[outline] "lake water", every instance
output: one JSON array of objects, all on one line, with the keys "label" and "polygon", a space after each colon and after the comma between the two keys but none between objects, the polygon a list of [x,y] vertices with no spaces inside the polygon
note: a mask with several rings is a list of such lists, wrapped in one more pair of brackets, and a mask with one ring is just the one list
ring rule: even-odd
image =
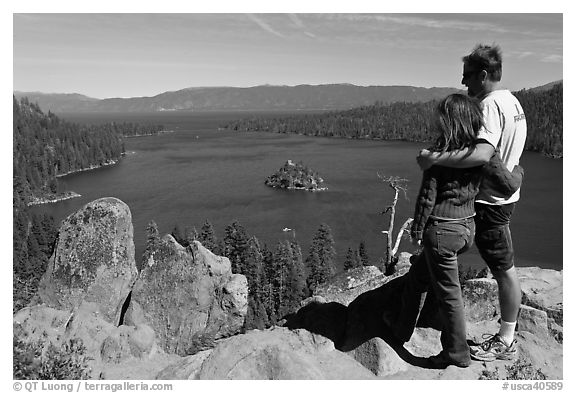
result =
[{"label": "lake water", "polygon": [[[327,223],[332,229],[338,256],[338,268],[342,268],[348,247],[357,248],[361,241],[365,242],[370,259],[375,265],[385,251],[385,237],[380,231],[387,229],[388,217],[380,214],[392,200],[393,194],[390,188],[379,180],[378,174],[404,177],[409,180],[406,200],[401,194],[397,208],[397,228],[411,215],[422,176],[414,158],[423,144],[414,143],[323,138],[267,133],[238,133],[217,128],[235,118],[254,115],[238,113],[154,113],[150,114],[61,114],[63,118],[77,122],[134,121],[162,124],[175,132],[156,136],[125,139],[127,156],[117,165],[62,177],[59,181],[62,189],[78,192],[83,197],[34,208],[52,213],[58,221],[94,199],[109,196],[117,197],[128,204],[132,212],[137,262],[144,248],[146,224],[151,220],[156,221],[162,234],[169,233],[176,224],[194,226],[199,230],[206,219],[213,223],[219,239],[224,235],[224,227],[237,219],[249,232],[273,249],[279,240],[295,236],[307,256],[310,240],[321,223]],[[550,159],[536,153],[525,152],[521,161],[526,173],[520,201],[516,208],[511,227],[515,244],[517,265],[562,269],[562,177],[563,159]],[[318,172],[325,180],[328,191],[315,193],[273,189],[264,185],[264,180],[289,159],[302,162]],[[474,247],[460,258],[464,264],[479,267],[484,265]],[[401,250],[412,251],[408,239],[402,242]],[[294,232],[282,232],[284,227],[291,228]],[[274,116],[280,115],[268,113],[257,115]]]}]

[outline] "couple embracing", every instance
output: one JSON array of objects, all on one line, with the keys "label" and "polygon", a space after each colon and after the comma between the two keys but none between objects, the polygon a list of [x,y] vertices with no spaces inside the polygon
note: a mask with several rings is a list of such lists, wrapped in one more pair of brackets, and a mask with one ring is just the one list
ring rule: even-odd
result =
[{"label": "couple embracing", "polygon": [[[396,338],[404,343],[409,340],[417,321],[422,295],[431,290],[437,297],[442,325],[441,337],[442,352],[428,359],[432,368],[444,368],[450,365],[465,367],[470,365],[472,359],[484,361],[511,360],[516,357],[517,345],[514,335],[521,298],[520,284],[514,266],[512,240],[509,225],[515,204],[518,200],[523,171],[519,164],[526,137],[526,120],[520,103],[510,92],[499,88],[502,71],[502,56],[499,46],[478,45],[471,53],[463,58],[462,84],[468,88],[468,96],[454,93],[441,101],[436,110],[434,126],[439,135],[432,147],[421,151],[416,161],[424,171],[411,230],[412,243],[422,245],[422,252],[409,269],[402,292],[402,306],[398,316],[384,315],[384,319]],[[471,247],[474,242],[497,282],[501,314],[500,330],[478,345],[469,346],[466,339],[463,299],[459,282],[457,256]]]}]

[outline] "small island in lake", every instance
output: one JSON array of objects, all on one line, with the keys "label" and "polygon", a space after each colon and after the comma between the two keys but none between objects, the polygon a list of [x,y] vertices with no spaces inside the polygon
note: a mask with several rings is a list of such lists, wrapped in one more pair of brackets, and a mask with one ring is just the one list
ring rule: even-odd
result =
[{"label": "small island in lake", "polygon": [[324,181],[318,174],[318,173],[306,167],[300,162],[296,164],[289,159],[277,172],[267,178],[265,184],[270,187],[294,190],[319,191],[328,189],[322,186]]}]

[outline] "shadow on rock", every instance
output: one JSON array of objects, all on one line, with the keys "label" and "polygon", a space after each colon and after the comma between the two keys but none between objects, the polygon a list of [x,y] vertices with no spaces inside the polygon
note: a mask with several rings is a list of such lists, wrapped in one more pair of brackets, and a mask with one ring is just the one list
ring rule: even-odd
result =
[{"label": "shadow on rock", "polygon": [[323,303],[313,302],[299,309],[297,312],[286,317],[286,322],[284,326],[290,329],[304,329],[312,333],[321,335],[331,340],[335,343],[335,347],[339,349],[339,344],[346,338],[347,307],[337,302]]},{"label": "shadow on rock", "polygon": [[[335,302],[324,303],[316,302],[311,303],[301,308],[297,312],[286,317],[285,327],[292,329],[304,329],[323,336],[333,341],[336,348],[341,351],[346,352],[353,351],[373,338],[379,338],[383,340],[406,362],[416,366],[426,367],[427,360],[413,355],[404,348],[404,341],[397,339],[390,328],[384,322],[382,317],[385,312],[391,315],[398,315],[401,311],[401,303],[402,289],[407,277],[403,275],[389,281],[377,288],[363,293],[355,298],[348,306]],[[439,328],[437,317],[437,304],[435,298],[429,293],[421,310],[416,326]]]}]

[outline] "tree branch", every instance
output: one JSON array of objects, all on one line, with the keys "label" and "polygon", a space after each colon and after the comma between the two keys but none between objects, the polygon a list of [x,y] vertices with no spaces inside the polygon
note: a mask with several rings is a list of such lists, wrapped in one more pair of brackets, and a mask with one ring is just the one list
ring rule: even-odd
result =
[{"label": "tree branch", "polygon": [[396,240],[395,245],[392,251],[392,255],[396,254],[398,250],[402,236],[404,232],[408,232],[408,228],[411,224],[413,220],[413,218],[408,218],[404,223],[398,232]]}]

